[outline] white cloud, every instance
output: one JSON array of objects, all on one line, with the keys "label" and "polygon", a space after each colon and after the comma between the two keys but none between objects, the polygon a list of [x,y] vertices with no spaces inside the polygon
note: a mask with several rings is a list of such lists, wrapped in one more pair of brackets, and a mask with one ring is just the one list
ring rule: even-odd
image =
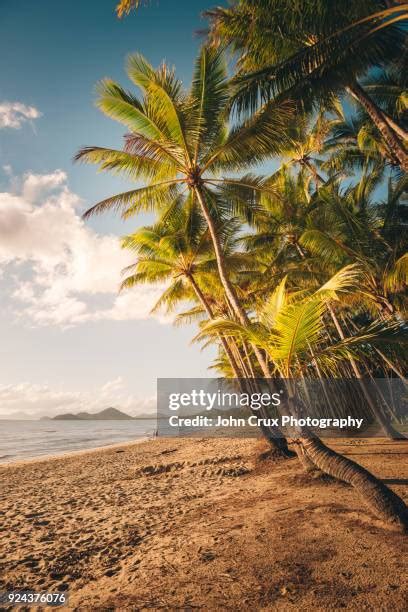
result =
[{"label": "white cloud", "polygon": [[43,416],[54,416],[58,414],[71,412],[75,413],[85,411],[93,413],[111,406],[119,409],[132,416],[139,414],[154,412],[156,405],[156,398],[152,396],[143,398],[127,393],[123,380],[119,378],[109,381],[100,388],[87,391],[69,391],[53,388],[48,385],[41,385],[24,382],[17,385],[0,385],[0,418],[37,418]]},{"label": "white cloud", "polygon": [[[3,267],[3,279],[8,278],[8,294],[18,305],[17,309],[21,318],[37,325],[55,325],[66,327],[90,321],[113,320],[119,321],[145,319],[162,291],[162,287],[141,286],[133,291],[118,295],[121,269],[133,262],[131,254],[122,250],[116,236],[98,234],[84,224],[77,211],[81,202],[78,196],[70,191],[66,183],[67,177],[63,171],[57,169],[54,173],[43,175],[28,173],[23,176],[18,192],[0,192],[0,274]],[[168,322],[164,316],[156,315],[157,320]]]},{"label": "white cloud", "polygon": [[38,109],[32,106],[28,106],[19,102],[10,102],[4,101],[0,103],[0,129],[7,128],[19,129],[26,122],[39,118],[41,114]]},{"label": "white cloud", "polygon": [[39,197],[43,197],[47,194],[59,188],[63,188],[67,180],[67,174],[61,170],[57,170],[52,173],[42,175],[27,173],[23,178],[23,184],[22,195],[24,199],[31,203],[35,203]]}]

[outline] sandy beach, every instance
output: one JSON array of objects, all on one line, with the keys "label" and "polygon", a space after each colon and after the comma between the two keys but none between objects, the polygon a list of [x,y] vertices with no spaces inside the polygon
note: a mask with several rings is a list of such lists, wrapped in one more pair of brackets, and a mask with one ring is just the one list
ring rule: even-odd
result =
[{"label": "sandy beach", "polygon": [[[386,528],[370,514],[356,493],[348,486],[304,475],[297,460],[276,461],[258,459],[264,443],[252,440],[158,440],[127,444],[51,459],[42,459],[1,467],[0,589],[32,589],[38,591],[69,589],[71,610],[148,610],[153,609],[254,610],[321,610],[345,608],[351,610],[405,610],[408,597],[408,538]],[[333,446],[379,475],[403,498],[408,501],[408,443],[374,439],[337,441]]]}]

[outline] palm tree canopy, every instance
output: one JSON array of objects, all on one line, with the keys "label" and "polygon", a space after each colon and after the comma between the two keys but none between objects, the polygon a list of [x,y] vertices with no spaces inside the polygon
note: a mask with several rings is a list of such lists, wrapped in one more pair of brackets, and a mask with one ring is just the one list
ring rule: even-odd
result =
[{"label": "palm tree canopy", "polygon": [[255,3],[250,0],[240,0],[228,9],[219,8],[206,12],[211,22],[210,37],[214,42],[229,45],[238,57],[241,75],[237,79],[239,90],[237,100],[241,106],[256,108],[260,98],[265,100],[285,92],[301,100],[307,106],[317,100],[329,105],[333,95],[344,88],[350,81],[367,73],[370,68],[396,60],[403,53],[406,37],[404,28],[399,26],[408,20],[408,4],[388,8],[384,0],[356,0],[351,3],[346,0],[284,0],[262,0]]},{"label": "palm tree canopy", "polygon": [[142,185],[98,203],[86,212],[85,217],[111,209],[120,210],[124,217],[148,210],[165,210],[187,201],[188,194],[198,185],[204,191],[209,208],[221,219],[238,213],[250,219],[260,194],[269,189],[268,180],[248,172],[242,176],[228,176],[228,172],[237,172],[267,159],[288,145],[287,126],[293,112],[291,103],[270,103],[252,117],[242,122],[233,121],[229,111],[230,91],[225,59],[221,51],[204,47],[196,61],[191,88],[186,92],[172,70],[164,64],[155,70],[140,54],[129,56],[127,63],[127,73],[140,92],[137,96],[107,78],[99,84],[97,105],[107,115],[125,125],[128,130],[122,151],[95,146],[82,148],[76,156],[76,160],[98,165],[100,169],[123,175],[133,181],[143,181]]},{"label": "palm tree canopy", "polygon": [[[200,286],[211,305],[217,307],[216,301],[222,292],[217,273],[217,266],[210,236],[204,220],[197,207],[192,205],[192,198],[189,198],[188,205],[158,219],[154,225],[140,228],[122,239],[122,247],[134,253],[136,262],[123,270],[124,278],[121,285],[121,290],[132,289],[141,284],[165,284],[166,288],[159,300],[153,308],[153,312],[164,306],[170,313],[183,301],[191,302],[196,300],[191,284],[192,278]],[[236,251],[236,223],[234,219],[217,226],[222,243],[224,255],[231,273],[237,273],[248,264],[249,256]],[[201,315],[203,310],[199,309],[197,314]]]},{"label": "palm tree canopy", "polygon": [[367,350],[367,343],[378,344],[406,343],[408,339],[408,329],[398,321],[391,320],[370,325],[353,336],[340,342],[327,342],[324,315],[330,301],[337,298],[339,294],[354,291],[362,272],[356,265],[350,265],[341,269],[322,286],[305,296],[292,294],[287,290],[285,279],[280,283],[265,304],[258,320],[253,320],[250,325],[244,326],[232,320],[219,319],[208,323],[199,334],[199,338],[212,336],[219,333],[233,337],[242,338],[260,347],[268,354],[277,375],[289,378],[303,375],[309,371],[312,363],[318,364],[319,368],[332,376],[338,372],[338,364],[352,357],[358,357],[359,349]]}]

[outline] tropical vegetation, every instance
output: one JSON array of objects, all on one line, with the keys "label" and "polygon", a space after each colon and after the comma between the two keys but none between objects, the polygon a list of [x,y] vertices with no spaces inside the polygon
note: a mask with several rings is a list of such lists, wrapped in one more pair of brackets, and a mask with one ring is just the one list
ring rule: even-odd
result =
[{"label": "tropical vegetation", "polygon": [[[156,307],[175,313],[176,323],[195,322],[199,329],[195,339],[218,347],[212,369],[248,388],[256,388],[258,380],[293,379],[321,381],[323,397],[326,378],[355,378],[370,415],[392,439],[400,435],[394,428],[404,417],[385,396],[378,403],[372,391],[378,377],[406,384],[407,359],[406,354],[408,295],[407,169],[408,165],[406,63],[408,4],[370,0],[324,2],[320,0],[239,0],[228,7],[208,11],[209,31],[194,68],[191,87],[185,91],[173,70],[164,64],[155,70],[141,54],[128,57],[127,73],[140,92],[136,95],[108,79],[99,84],[97,107],[127,128],[123,148],[84,147],[75,158],[136,182],[131,190],[109,197],[86,211],[85,217],[114,210],[127,219],[147,210],[155,215],[154,223],[123,238],[123,247],[134,252],[135,263],[126,270],[121,290],[136,290],[140,283],[162,283],[166,287]],[[290,442],[306,469],[325,472],[354,486],[381,518],[408,528],[408,509],[399,497],[361,466],[330,449],[310,431],[300,429]],[[285,458],[292,454],[280,431],[266,431],[275,453]],[[327,401],[322,409],[329,415],[340,408]],[[122,2],[120,12],[124,14],[139,2]],[[235,73],[229,77],[226,59],[235,61]]]}]

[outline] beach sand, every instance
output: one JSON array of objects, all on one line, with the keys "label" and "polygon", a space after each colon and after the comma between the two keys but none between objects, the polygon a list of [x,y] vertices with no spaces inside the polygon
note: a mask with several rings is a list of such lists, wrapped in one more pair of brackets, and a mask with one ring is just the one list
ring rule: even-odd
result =
[{"label": "beach sand", "polygon": [[[406,610],[408,598],[408,537],[384,528],[365,507],[355,491],[348,486],[304,475],[297,460],[258,460],[263,442],[252,440],[200,440],[161,439],[135,444],[128,444],[61,457],[0,467],[0,589],[32,589],[40,592],[69,588],[71,610],[156,610],[161,609],[246,610]],[[338,441],[332,446],[372,470],[408,501],[408,443],[373,439]]]}]

